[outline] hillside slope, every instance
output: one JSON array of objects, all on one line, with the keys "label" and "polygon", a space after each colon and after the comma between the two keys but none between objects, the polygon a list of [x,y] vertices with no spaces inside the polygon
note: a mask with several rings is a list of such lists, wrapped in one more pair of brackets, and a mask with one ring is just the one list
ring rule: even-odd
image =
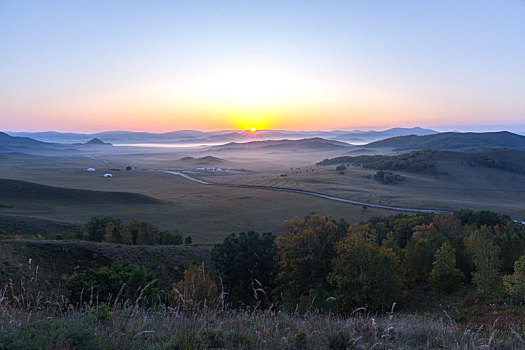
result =
[{"label": "hillside slope", "polygon": [[470,133],[462,133],[450,132],[421,136],[400,136],[370,143],[365,147],[378,148],[392,148],[399,151],[404,150],[430,149],[447,150],[473,150],[497,148],[525,149],[525,136],[519,135],[506,131],[500,132]]},{"label": "hillside slope", "polygon": [[250,142],[242,143],[231,142],[224,145],[218,146],[212,150],[256,150],[260,149],[271,150],[307,150],[314,151],[319,150],[352,148],[353,146],[346,143],[342,142],[315,137],[316,138],[308,138],[296,140],[287,140],[289,139],[279,140],[251,141]]},{"label": "hillside slope", "polygon": [[170,284],[180,279],[186,267],[192,264],[210,266],[209,250],[204,248],[188,246],[132,246],[80,241],[47,241],[25,240],[0,240],[0,286],[4,286],[9,280],[20,280],[21,274],[27,270],[29,259],[34,267],[39,266],[39,284],[47,290],[53,291],[73,274],[90,268],[108,265],[114,262],[127,262],[146,267],[151,272],[157,276],[162,287],[169,288]]},{"label": "hillside slope", "polygon": [[66,200],[70,200],[88,202],[101,202],[110,201],[115,202],[136,203],[161,204],[161,201],[149,196],[141,194],[125,192],[119,192],[99,191],[75,189],[43,185],[35,183],[9,179],[0,179],[0,199],[12,198],[19,199],[25,199]]}]

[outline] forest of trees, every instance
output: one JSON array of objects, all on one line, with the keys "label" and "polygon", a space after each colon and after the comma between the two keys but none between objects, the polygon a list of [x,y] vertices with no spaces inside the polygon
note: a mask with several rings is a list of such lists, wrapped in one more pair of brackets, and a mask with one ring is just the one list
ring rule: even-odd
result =
[{"label": "forest of trees", "polygon": [[[270,234],[259,235],[255,233],[232,235],[213,249],[213,260],[232,301],[248,304],[260,301],[279,303],[290,309],[337,311],[347,313],[358,307],[383,310],[402,298],[409,298],[412,290],[428,290],[433,295],[446,295],[470,288],[480,297],[504,300],[510,303],[525,302],[525,228],[508,217],[494,212],[462,210],[452,215],[447,213],[437,214],[400,215],[383,218],[374,218],[366,222],[352,225],[314,214],[301,219],[296,217],[283,223],[283,233],[277,238]],[[265,298],[253,296],[260,292]]]},{"label": "forest of trees", "polygon": [[[168,230],[162,231],[150,221],[130,221],[127,225],[123,225],[120,219],[108,216],[103,217],[93,217],[85,224],[89,241],[115,243],[130,245],[183,245],[183,237],[181,233],[175,230]],[[191,244],[191,237],[187,236],[185,240],[185,244]]]},{"label": "forest of trees", "polygon": [[435,150],[421,150],[399,155],[392,156],[378,155],[344,156],[327,159],[317,163],[317,165],[323,166],[339,164],[351,164],[356,166],[360,166],[364,168],[379,170],[399,170],[413,172],[422,172],[429,173],[436,172],[435,163],[433,159],[434,154],[438,151]]},{"label": "forest of trees", "polygon": [[[342,220],[337,221],[314,213],[304,218],[297,217],[283,222],[281,234],[246,232],[231,235],[212,249],[211,256],[213,266],[192,266],[185,272],[183,280],[174,283],[171,293],[164,293],[175,303],[209,303],[218,298],[232,306],[257,305],[261,307],[278,305],[289,310],[332,312],[347,314],[360,307],[379,311],[389,309],[394,302],[408,305],[416,293],[428,293],[434,297],[468,292],[483,300],[520,304],[525,303],[525,227],[506,216],[494,212],[462,210],[455,213],[400,215],[371,219],[366,222],[350,225]],[[142,285],[153,279],[145,271],[126,268],[124,273],[105,267],[103,271],[89,271],[78,275],[68,282],[73,299],[78,298],[79,290],[99,285],[107,290],[110,284],[95,280],[97,275],[104,281],[112,281],[112,293],[118,289],[117,284],[124,282],[131,284],[141,281]],[[106,230],[97,233],[98,239],[107,240],[115,232],[129,232],[130,241],[139,244],[163,241],[149,233],[151,224],[132,222],[126,226],[114,221],[106,223]]]}]

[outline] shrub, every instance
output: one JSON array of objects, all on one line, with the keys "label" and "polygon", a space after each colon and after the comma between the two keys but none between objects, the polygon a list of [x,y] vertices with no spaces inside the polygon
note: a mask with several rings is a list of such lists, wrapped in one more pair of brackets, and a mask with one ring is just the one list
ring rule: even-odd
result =
[{"label": "shrub", "polygon": [[119,300],[137,299],[142,293],[142,297],[149,301],[159,294],[159,290],[155,286],[154,277],[143,267],[125,263],[115,263],[111,265],[88,270],[74,275],[67,281],[66,285],[71,301],[77,303],[89,300],[92,297],[101,302],[108,302],[113,298],[117,298],[120,292]]},{"label": "shrub", "polygon": [[396,184],[404,180],[405,180],[405,178],[399,174],[391,172],[380,170],[374,175],[374,179],[384,184]]}]

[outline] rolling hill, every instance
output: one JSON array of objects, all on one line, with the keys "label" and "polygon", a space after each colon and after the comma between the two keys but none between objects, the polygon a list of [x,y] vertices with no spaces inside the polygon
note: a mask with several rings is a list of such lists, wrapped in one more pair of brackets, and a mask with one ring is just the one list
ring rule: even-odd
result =
[{"label": "rolling hill", "polygon": [[435,134],[439,132],[429,129],[425,129],[418,127],[411,128],[391,128],[386,130],[378,131],[373,130],[367,131],[363,131],[359,130],[343,132],[339,133],[334,137],[327,137],[333,139],[350,142],[350,143],[369,142],[393,137],[413,135],[417,136],[421,136]]},{"label": "rolling hill", "polygon": [[378,155],[342,156],[323,160],[316,165],[325,166],[344,164],[351,164],[355,166],[360,166],[364,168],[380,170],[394,170],[421,173],[437,173],[436,168],[436,162],[451,162],[460,165],[465,165],[481,169],[486,168],[496,169],[521,174],[525,174],[525,151],[506,149],[493,149],[488,151],[472,152],[442,151],[430,150],[415,151],[394,156]]},{"label": "rolling hill", "polygon": [[27,137],[23,137],[11,136],[3,132],[0,132],[0,145],[5,147],[14,146],[52,146],[53,144],[40,141]]},{"label": "rolling hill", "polygon": [[12,136],[0,131],[0,153],[14,153],[37,154],[51,154],[68,153],[68,154],[77,152],[77,150],[64,145],[40,141],[27,137]]},{"label": "rolling hill", "polygon": [[375,148],[391,148],[397,151],[408,150],[434,149],[443,150],[460,150],[464,151],[481,150],[496,148],[525,149],[525,136],[518,135],[507,131],[502,132],[468,133],[447,132],[443,133],[421,136],[416,136],[412,135],[395,137],[367,144],[366,147]]},{"label": "rolling hill", "polygon": [[113,202],[134,203],[157,204],[163,203],[159,200],[142,194],[123,192],[96,191],[66,188],[43,185],[30,182],[8,179],[0,179],[0,198],[5,199],[12,198],[30,200],[69,200],[87,202],[104,202],[109,201]]},{"label": "rolling hill", "polygon": [[317,138],[308,138],[296,140],[287,140],[289,139],[279,140],[253,141],[242,143],[233,142],[223,145],[215,147],[213,150],[237,150],[241,151],[246,150],[281,150],[285,151],[296,150],[323,151],[334,149],[340,149],[352,148],[353,146],[346,143],[332,140],[328,140],[316,137]]},{"label": "rolling hill", "polygon": [[31,260],[40,268],[38,287],[45,289],[52,290],[64,282],[63,278],[90,268],[104,266],[116,262],[127,262],[141,266],[145,266],[148,270],[156,274],[163,288],[169,288],[170,284],[180,279],[185,269],[191,264],[199,266],[204,263],[207,267],[211,265],[209,250],[200,247],[186,246],[134,246],[78,241],[58,241],[16,240],[0,240],[0,261],[4,262],[0,267],[0,282],[3,287],[10,279],[19,280],[22,272],[19,267]]}]

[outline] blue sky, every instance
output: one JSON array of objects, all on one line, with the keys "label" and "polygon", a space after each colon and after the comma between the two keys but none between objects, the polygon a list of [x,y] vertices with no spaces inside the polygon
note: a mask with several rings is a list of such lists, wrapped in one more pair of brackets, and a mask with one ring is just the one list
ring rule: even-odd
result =
[{"label": "blue sky", "polygon": [[93,131],[116,129],[163,131],[187,128],[207,130],[254,126],[261,128],[326,129],[363,127],[418,126],[464,129],[505,128],[525,130],[525,1],[162,1],[0,1],[0,124],[4,130],[48,130]]}]

